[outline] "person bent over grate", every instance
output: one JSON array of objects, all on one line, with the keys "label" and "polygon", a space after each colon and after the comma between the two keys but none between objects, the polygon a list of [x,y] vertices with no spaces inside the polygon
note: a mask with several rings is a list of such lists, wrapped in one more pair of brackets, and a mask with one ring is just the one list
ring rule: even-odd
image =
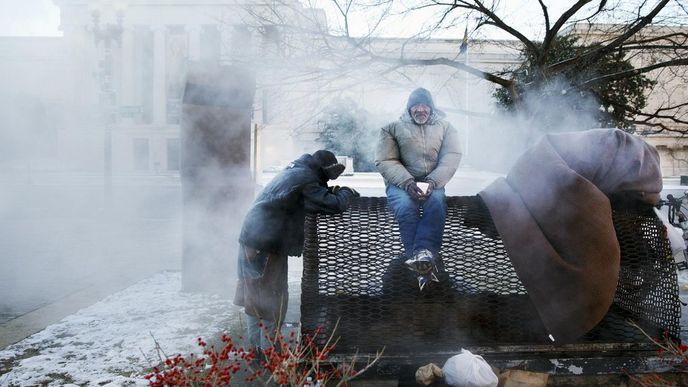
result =
[{"label": "person bent over grate", "polygon": [[270,181],[258,196],[245,218],[240,235],[240,247],[238,263],[238,280],[234,303],[243,307],[247,317],[247,334],[250,346],[262,349],[269,348],[286,315],[288,296],[288,281],[287,256],[301,256],[303,250],[305,213],[335,214],[345,211],[353,199],[360,195],[349,187],[328,187],[327,182],[336,179],[345,169],[332,152],[318,149],[313,155],[305,154],[293,162]]}]

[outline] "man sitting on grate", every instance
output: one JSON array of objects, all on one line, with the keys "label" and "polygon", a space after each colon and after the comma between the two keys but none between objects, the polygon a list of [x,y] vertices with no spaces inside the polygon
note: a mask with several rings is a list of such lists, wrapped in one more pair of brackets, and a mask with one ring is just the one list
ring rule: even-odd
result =
[{"label": "man sitting on grate", "polygon": [[431,93],[423,88],[418,88],[410,94],[405,111],[399,119],[381,129],[376,156],[376,165],[385,180],[388,203],[398,223],[407,265],[419,274],[418,278],[421,291],[429,280],[436,280],[436,270],[435,259],[440,250],[447,209],[444,187],[453,176],[460,162],[461,154],[457,131],[443,118],[444,114],[435,108]]},{"label": "man sitting on grate", "polygon": [[286,313],[288,298],[288,283],[287,256],[301,256],[304,242],[304,224],[306,212],[332,214],[343,212],[358,193],[349,187],[328,187],[327,181],[336,179],[345,169],[332,152],[318,149],[313,155],[305,154],[293,162],[270,181],[258,196],[245,218],[240,235],[240,249],[238,261],[238,280],[234,303],[243,307],[247,317],[247,332],[250,346],[264,348],[272,347],[271,338],[279,330]]}]

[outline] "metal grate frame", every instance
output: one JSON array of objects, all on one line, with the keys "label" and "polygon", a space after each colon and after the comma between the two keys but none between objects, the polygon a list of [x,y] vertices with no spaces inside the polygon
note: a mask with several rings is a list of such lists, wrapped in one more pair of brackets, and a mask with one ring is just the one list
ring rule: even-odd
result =
[{"label": "metal grate frame", "polygon": [[[323,344],[337,322],[338,352],[372,352],[384,346],[387,354],[415,352],[450,351],[460,347],[549,344],[544,327],[512,265],[487,209],[479,196],[447,197],[448,211],[441,255],[446,273],[440,283],[419,293],[415,276],[402,266],[400,256],[403,251],[396,223],[383,197],[364,197],[357,199],[346,213],[334,215],[311,215],[307,217],[301,302],[301,322],[304,333],[312,333],[319,327],[323,333],[316,339]],[[613,219],[621,249],[621,271],[614,303],[604,319],[578,342],[583,343],[631,343],[647,340],[640,332],[627,323],[631,318],[649,333],[658,336],[665,332],[678,339],[680,310],[676,271],[662,223],[654,214],[651,207],[618,203],[613,206]]]}]

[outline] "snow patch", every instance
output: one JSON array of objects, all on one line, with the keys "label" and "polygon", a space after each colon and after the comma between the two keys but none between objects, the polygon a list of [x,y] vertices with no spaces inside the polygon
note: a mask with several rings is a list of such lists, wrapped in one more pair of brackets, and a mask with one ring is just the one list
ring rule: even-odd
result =
[{"label": "snow patch", "polygon": [[210,338],[228,329],[232,318],[236,319],[238,308],[228,300],[217,296],[199,294],[181,293],[181,272],[163,272],[112,295],[15,344],[0,351],[0,364],[11,364],[11,371],[0,377],[0,385],[36,385],[45,384],[49,386],[83,384],[113,386],[144,386],[149,384],[143,377],[147,369],[160,361],[154,345],[156,340],[168,356],[198,352],[196,337]]}]

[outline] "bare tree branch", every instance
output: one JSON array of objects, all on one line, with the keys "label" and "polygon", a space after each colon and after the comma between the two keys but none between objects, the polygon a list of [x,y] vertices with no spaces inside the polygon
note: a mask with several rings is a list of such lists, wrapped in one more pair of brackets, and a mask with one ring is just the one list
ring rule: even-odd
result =
[{"label": "bare tree branch", "polygon": [[[524,30],[517,30],[499,11],[497,0],[427,0],[416,5],[412,10],[421,10],[430,7],[446,7],[435,13],[432,22],[417,29],[406,39],[382,39],[375,36],[387,18],[395,16],[391,7],[391,0],[330,0],[335,14],[339,31],[329,30],[308,10],[298,9],[294,12],[309,23],[289,25],[283,14],[252,11],[257,14],[257,30],[263,25],[277,25],[289,35],[284,44],[291,52],[275,71],[280,73],[282,85],[294,85],[303,81],[315,82],[322,93],[341,93],[352,86],[381,81],[395,87],[406,88],[415,83],[428,66],[445,66],[469,74],[504,88],[517,110],[523,98],[535,84],[567,75],[578,79],[568,90],[584,90],[588,96],[599,92],[598,98],[614,108],[611,113],[616,121],[621,117],[620,125],[631,124],[643,125],[659,130],[669,130],[674,125],[687,132],[686,121],[688,106],[679,105],[661,110],[649,111],[642,108],[627,111],[624,104],[634,103],[642,107],[649,99],[655,106],[658,100],[675,101],[683,96],[674,93],[674,87],[640,86],[641,91],[631,97],[607,98],[603,87],[593,87],[653,72],[653,78],[671,79],[676,83],[682,79],[688,80],[688,33],[683,26],[673,27],[659,24],[662,10],[673,0],[654,0],[623,14],[635,18],[627,24],[592,24],[593,19],[615,13],[621,1],[609,5],[606,0],[573,0],[562,15],[553,15],[544,0],[537,0],[546,30],[541,44],[529,39]],[[471,65],[456,60],[452,53],[430,54],[422,48],[432,34],[463,18],[476,30],[484,26],[494,26],[517,39],[510,48],[514,49],[519,42],[528,54],[528,71],[537,73],[542,79],[523,78],[523,68],[505,69],[490,69],[482,62],[477,61]],[[555,44],[565,26],[570,26],[578,20],[588,20],[588,35],[594,43],[567,52],[571,57],[556,63],[546,62],[561,57]],[[375,5],[379,6],[364,35],[353,29],[353,19],[362,9],[366,10]],[[614,67],[612,56],[632,63],[644,63],[640,68],[622,70],[623,66]],[[575,36],[586,36],[585,23],[580,23],[571,32]],[[595,66],[603,59],[612,65],[600,71]],[[285,7],[294,5],[286,0],[270,0]],[[270,66],[269,60],[260,65]]]},{"label": "bare tree branch", "polygon": [[491,73],[485,72],[460,62],[445,58],[421,59],[393,58],[371,55],[372,59],[379,62],[394,64],[405,66],[428,66],[443,65],[462,70],[481,78],[508,88],[513,84],[513,81],[499,77]]},{"label": "bare tree branch", "polygon": [[539,4],[540,4],[545,22],[545,30],[548,31],[550,30],[550,25],[549,14],[547,8],[548,7],[544,4],[543,0],[538,0]]},{"label": "bare tree branch", "polygon": [[562,61],[548,67],[548,70],[554,72],[561,71],[574,65],[575,63],[583,58],[591,62],[598,60],[613,51],[624,42],[648,25],[653,19],[666,5],[671,0],[661,0],[648,14],[638,19],[635,24],[624,33],[620,35],[610,42],[604,45],[602,45],[581,55],[581,58],[577,57]]},{"label": "bare tree branch", "polygon": [[520,41],[527,47],[536,50],[536,45],[522,33],[511,26],[504,21],[496,14],[494,10],[487,7],[479,0],[470,1],[456,0],[450,3],[433,0],[434,4],[444,6],[450,7],[449,12],[455,9],[460,8],[475,11],[485,16],[487,20],[483,21],[482,24],[492,25],[508,33]]},{"label": "bare tree branch", "polygon": [[[688,119],[681,118],[684,116],[688,116],[688,113],[684,113],[683,115],[677,114],[683,108],[688,108],[688,101],[675,105],[664,107],[659,107],[652,111],[642,111],[635,109],[630,109],[630,112],[637,117],[629,122],[638,125],[642,125],[651,127],[660,128],[660,131],[667,131],[685,134],[688,132]],[[667,125],[670,122],[674,124],[671,126]]]},{"label": "bare tree branch", "polygon": [[598,84],[627,78],[652,71],[664,67],[688,65],[688,58],[680,58],[664,62],[658,63],[652,65],[620,72],[609,74],[591,79],[573,86],[569,89],[583,89]]},{"label": "bare tree branch", "polygon": [[[546,30],[546,33],[541,49],[542,52],[547,52],[550,47],[552,42],[556,36],[559,31],[568,20],[575,14],[584,6],[592,0],[578,0],[577,2],[561,15],[552,28]],[[541,55],[538,59],[541,64],[543,59]]]}]

